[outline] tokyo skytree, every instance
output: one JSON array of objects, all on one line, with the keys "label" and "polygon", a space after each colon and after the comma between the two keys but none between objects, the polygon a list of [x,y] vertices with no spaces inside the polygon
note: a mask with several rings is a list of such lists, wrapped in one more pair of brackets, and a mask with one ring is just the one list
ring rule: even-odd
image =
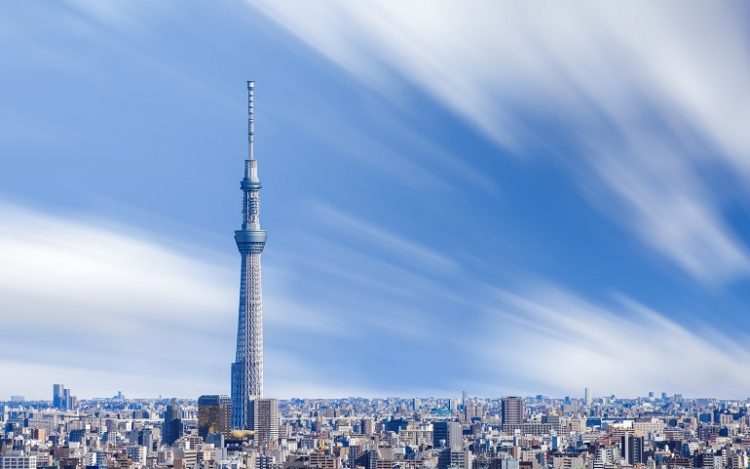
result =
[{"label": "tokyo skytree", "polygon": [[232,424],[235,429],[253,429],[253,401],[262,398],[263,392],[263,326],[261,276],[261,255],[268,235],[260,226],[260,202],[259,193],[261,186],[257,170],[257,162],[254,158],[253,148],[254,140],[254,81],[248,81],[248,154],[245,163],[244,177],[240,186],[243,193],[243,211],[242,226],[240,230],[235,231],[235,240],[241,256],[241,275],[239,299],[239,314],[237,336],[236,361],[232,364],[231,375]]}]

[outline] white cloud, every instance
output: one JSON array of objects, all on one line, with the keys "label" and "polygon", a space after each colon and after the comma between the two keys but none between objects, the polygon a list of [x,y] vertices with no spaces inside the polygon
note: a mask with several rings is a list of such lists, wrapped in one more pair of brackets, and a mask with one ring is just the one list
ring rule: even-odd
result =
[{"label": "white cloud", "polygon": [[[743,13],[698,2],[652,2],[604,3],[586,0],[575,5],[546,2],[533,9],[510,2],[437,2],[426,8],[422,2],[332,2],[309,4],[257,0],[250,3],[344,67],[390,96],[396,74],[425,90],[497,143],[522,152],[526,145],[545,146],[548,135],[539,133],[537,123],[553,124],[571,145],[562,159],[580,174],[586,187],[617,198],[630,217],[607,211],[650,246],[700,282],[715,284],[747,275],[750,256],[722,219],[720,205],[705,180],[698,175],[708,166],[740,174],[746,182],[750,176],[750,136],[742,124],[750,119],[750,64]],[[653,139],[673,153],[653,152]]]},{"label": "white cloud", "polygon": [[[131,231],[114,229],[101,223],[59,216],[4,204],[0,208],[0,317],[2,321],[0,367],[7,372],[0,391],[37,396],[48,389],[53,380],[79,385],[73,389],[83,395],[99,394],[103,381],[118,389],[157,394],[181,389],[185,392],[200,390],[202,385],[221,389],[231,358],[232,343],[223,339],[231,337],[236,311],[234,277],[218,256],[201,256],[175,250]],[[176,386],[178,382],[192,382],[191,386]]]},{"label": "white cloud", "polygon": [[664,315],[626,298],[621,298],[615,308],[589,302],[565,290],[537,285],[520,294],[499,291],[496,306],[488,308],[486,336],[477,343],[477,357],[498,361],[510,370],[515,383],[530,383],[522,392],[533,393],[538,389],[549,389],[559,393],[580,394],[584,386],[592,387],[599,395],[637,396],[649,391],[663,391],[703,397],[745,398],[750,384],[750,351],[740,341],[707,327],[689,328],[675,322]]},{"label": "white cloud", "polygon": [[614,149],[602,146],[598,158],[592,163],[595,170],[616,196],[614,202],[607,207],[612,216],[628,223],[655,249],[665,254],[692,276],[707,285],[717,285],[750,272],[750,259],[747,251],[722,218],[719,209],[712,201],[712,196],[696,174],[683,164],[676,149],[647,143],[645,138],[640,138],[638,148],[622,148]]}]

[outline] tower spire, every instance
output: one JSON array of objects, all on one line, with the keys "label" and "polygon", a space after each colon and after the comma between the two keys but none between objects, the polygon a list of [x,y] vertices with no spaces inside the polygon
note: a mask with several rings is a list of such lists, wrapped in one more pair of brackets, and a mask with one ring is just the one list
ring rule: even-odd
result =
[{"label": "tower spire", "polygon": [[254,160],[254,93],[255,81],[247,81],[248,101],[248,160]]}]

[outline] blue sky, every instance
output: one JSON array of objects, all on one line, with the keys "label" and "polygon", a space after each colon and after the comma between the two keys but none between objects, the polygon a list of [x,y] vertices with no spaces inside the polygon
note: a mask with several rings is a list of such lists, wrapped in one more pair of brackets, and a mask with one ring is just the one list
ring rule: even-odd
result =
[{"label": "blue sky", "polygon": [[0,310],[0,394],[47,398],[53,382],[63,382],[82,397],[112,395],[193,397],[206,393],[227,393],[235,338],[239,260],[231,234],[240,224],[240,181],[245,150],[245,79],[256,80],[256,153],[264,186],[262,222],[270,236],[263,259],[267,394],[274,396],[418,395],[424,396],[532,394],[579,395],[587,385],[598,395],[639,395],[650,391],[745,398],[750,390],[748,213],[750,68],[745,10],[738,4],[605,3],[581,1],[574,9],[547,2],[533,13],[510,3],[441,3],[427,11],[420,3],[93,1],[7,3],[0,7],[0,38],[3,48],[0,118]]}]

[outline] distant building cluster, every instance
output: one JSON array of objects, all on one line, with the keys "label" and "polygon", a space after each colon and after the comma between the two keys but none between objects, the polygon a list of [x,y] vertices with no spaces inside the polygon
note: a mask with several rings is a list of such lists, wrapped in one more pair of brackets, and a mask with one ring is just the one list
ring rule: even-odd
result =
[{"label": "distant building cluster", "polygon": [[53,384],[53,399],[52,404],[53,408],[60,410],[71,410],[77,406],[77,398],[69,393],[71,389],[65,388],[63,384]]},{"label": "distant building cluster", "polygon": [[619,400],[613,396],[593,398],[587,389],[583,398],[509,397],[498,399],[467,397],[459,399],[375,399],[353,398],[334,400],[296,399],[292,400],[256,399],[248,411],[253,420],[252,429],[234,429],[230,396],[204,395],[196,401],[165,399],[126,400],[121,393],[111,398],[75,401],[64,387],[55,384],[52,401],[28,401],[16,399],[0,404],[0,469],[480,469],[748,469],[750,445],[750,400],[686,399],[678,395]]}]

